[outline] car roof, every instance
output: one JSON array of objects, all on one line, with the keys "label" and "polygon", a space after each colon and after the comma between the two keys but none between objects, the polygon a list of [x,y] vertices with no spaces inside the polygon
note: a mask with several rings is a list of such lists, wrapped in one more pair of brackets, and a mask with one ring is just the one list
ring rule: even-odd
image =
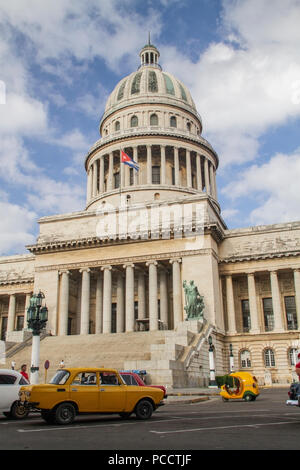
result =
[{"label": "car roof", "polygon": [[88,372],[113,372],[117,373],[118,372],[116,369],[110,368],[88,367],[84,367],[84,366],[82,367],[69,367],[59,368],[58,371],[61,370],[65,370],[71,372],[79,372],[83,371]]},{"label": "car roof", "polygon": [[22,376],[19,372],[11,369],[0,369],[0,374],[2,375],[6,374],[4,375],[11,375],[19,378],[20,377]]}]

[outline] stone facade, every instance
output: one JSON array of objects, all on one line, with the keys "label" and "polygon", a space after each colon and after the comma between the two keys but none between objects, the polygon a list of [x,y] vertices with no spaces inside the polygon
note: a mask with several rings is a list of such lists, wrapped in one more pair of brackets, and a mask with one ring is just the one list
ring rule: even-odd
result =
[{"label": "stone facade", "polygon": [[[217,198],[216,175],[219,159],[213,148],[202,136],[202,123],[188,90],[172,76],[163,72],[158,63],[159,53],[154,46],[149,45],[142,49],[140,69],[117,84],[109,99],[100,124],[101,137],[86,155],[85,166],[87,174],[87,203],[84,211],[39,219],[40,231],[36,244],[27,247],[31,255],[0,258],[0,323],[2,340],[16,341],[16,331],[25,329],[24,317],[30,294],[40,290],[44,292],[49,310],[48,330],[57,337],[117,334],[164,331],[164,344],[153,344],[149,361],[127,362],[127,367],[143,367],[151,371],[153,382],[163,381],[172,386],[207,385],[209,376],[208,349],[208,335],[213,337],[216,371],[220,375],[229,371],[229,346],[233,348],[235,368],[252,371],[262,383],[286,383],[291,381],[296,354],[300,348],[300,222],[229,230],[223,220]],[[205,327],[186,320],[183,280],[193,280],[204,300]],[[139,172],[121,162],[123,149],[139,166]]]}]

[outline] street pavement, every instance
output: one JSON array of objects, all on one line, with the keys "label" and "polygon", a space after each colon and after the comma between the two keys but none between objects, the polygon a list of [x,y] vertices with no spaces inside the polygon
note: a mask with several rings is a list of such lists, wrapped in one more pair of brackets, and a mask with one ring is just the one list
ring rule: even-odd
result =
[{"label": "street pavement", "polygon": [[211,398],[220,396],[220,389],[216,388],[177,388],[175,389],[171,389],[167,391],[168,393],[167,399],[165,399],[165,404],[179,403],[182,404],[194,403],[208,400]]}]

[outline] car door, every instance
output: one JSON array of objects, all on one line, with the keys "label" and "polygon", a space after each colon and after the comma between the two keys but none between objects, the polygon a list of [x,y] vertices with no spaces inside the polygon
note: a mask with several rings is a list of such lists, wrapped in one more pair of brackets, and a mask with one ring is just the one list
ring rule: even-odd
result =
[{"label": "car door", "polygon": [[20,387],[16,384],[17,378],[13,375],[6,374],[1,372],[0,377],[0,411],[9,411],[13,402],[18,399],[18,392]]},{"label": "car door", "polygon": [[70,385],[70,397],[78,406],[79,412],[94,412],[98,411],[99,403],[99,383],[98,376],[96,372],[90,372],[82,371],[75,377]]},{"label": "car door", "polygon": [[126,393],[127,386],[119,382],[118,376],[112,372],[105,372],[100,374],[100,380],[99,403],[99,411],[104,412],[121,412],[125,410],[126,402]]}]

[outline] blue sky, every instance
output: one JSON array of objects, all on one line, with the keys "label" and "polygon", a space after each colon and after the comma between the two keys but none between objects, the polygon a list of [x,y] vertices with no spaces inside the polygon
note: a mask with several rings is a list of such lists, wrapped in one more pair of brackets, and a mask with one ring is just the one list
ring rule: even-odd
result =
[{"label": "blue sky", "polygon": [[203,134],[218,152],[220,161],[217,178],[219,199],[224,217],[229,228],[294,221],[300,219],[300,130],[300,1],[294,0],[171,0],[0,0],[0,101],[0,255],[26,252],[25,245],[34,242],[38,234],[38,218],[46,215],[83,210],[85,205],[86,179],[83,160],[89,149],[99,137],[98,127],[107,97],[118,81],[138,67],[140,50],[146,42],[149,29],[152,41],[160,49],[162,67],[182,80],[189,88],[203,121]]}]

